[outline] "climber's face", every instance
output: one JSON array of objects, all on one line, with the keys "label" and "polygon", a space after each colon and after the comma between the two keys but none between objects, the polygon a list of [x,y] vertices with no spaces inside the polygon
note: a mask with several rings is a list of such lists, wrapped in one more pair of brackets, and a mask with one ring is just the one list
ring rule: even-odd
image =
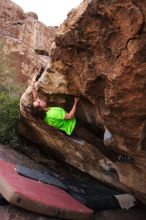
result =
[{"label": "climber's face", "polygon": [[33,106],[36,107],[45,108],[46,106],[47,105],[45,101],[38,99],[37,100],[33,102]]}]

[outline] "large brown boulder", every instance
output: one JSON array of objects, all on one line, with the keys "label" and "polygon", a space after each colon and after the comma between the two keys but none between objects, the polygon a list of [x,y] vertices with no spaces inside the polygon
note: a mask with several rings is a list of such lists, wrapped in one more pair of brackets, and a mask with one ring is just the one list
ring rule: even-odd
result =
[{"label": "large brown boulder", "polygon": [[51,149],[58,153],[62,159],[83,171],[88,173],[104,182],[116,187],[132,193],[146,203],[146,174],[145,170],[146,164],[146,127],[145,123],[146,107],[146,92],[145,88],[146,80],[146,71],[145,48],[146,42],[145,33],[146,25],[145,21],[146,17],[146,0],[107,1],[97,0],[84,1],[80,6],[69,14],[67,20],[60,26],[55,42],[51,48],[51,62],[38,81],[38,90],[40,94],[47,101],[59,106],[65,106],[66,102],[69,101],[68,97],[77,95],[82,96],[79,106],[78,117],[94,126],[101,128],[102,134],[106,126],[112,135],[112,141],[108,148],[121,153],[126,154],[134,158],[133,162],[129,164],[109,160],[107,154],[100,151],[103,144],[103,135],[100,135],[101,142],[95,146],[90,145],[83,141],[79,141],[64,135],[59,131],[44,125],[41,121],[35,119],[27,110],[27,106],[31,106],[32,102],[31,88],[29,87],[21,99],[21,113],[23,117],[23,122],[21,126],[22,132],[25,136],[40,144],[48,151]]}]

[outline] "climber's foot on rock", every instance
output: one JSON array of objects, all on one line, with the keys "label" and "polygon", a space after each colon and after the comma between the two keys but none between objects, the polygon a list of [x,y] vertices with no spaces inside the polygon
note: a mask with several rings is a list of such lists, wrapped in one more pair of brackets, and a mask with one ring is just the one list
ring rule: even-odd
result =
[{"label": "climber's foot on rock", "polygon": [[129,164],[134,162],[134,158],[125,154],[121,154],[113,150],[106,149],[104,152],[105,156],[108,158],[113,162],[120,162]]},{"label": "climber's foot on rock", "polygon": [[119,154],[118,159],[119,162],[127,163],[131,163],[135,160],[133,158],[127,155]]}]

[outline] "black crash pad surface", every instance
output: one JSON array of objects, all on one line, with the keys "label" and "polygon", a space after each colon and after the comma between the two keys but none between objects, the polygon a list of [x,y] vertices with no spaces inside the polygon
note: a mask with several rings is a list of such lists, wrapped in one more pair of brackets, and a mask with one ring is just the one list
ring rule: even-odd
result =
[{"label": "black crash pad surface", "polygon": [[17,165],[16,167],[16,171],[20,174],[26,177],[43,182],[54,185],[63,189],[66,191],[73,197],[79,201],[83,204],[94,210],[111,209],[118,208],[120,207],[118,201],[112,196],[121,194],[121,192],[119,192],[109,187],[108,187],[101,183],[96,180],[96,181],[90,180],[92,181],[86,180],[88,181],[82,181],[65,176],[57,174],[55,175],[52,171],[52,174],[45,172],[44,173],[34,169],[31,169],[21,165]]}]

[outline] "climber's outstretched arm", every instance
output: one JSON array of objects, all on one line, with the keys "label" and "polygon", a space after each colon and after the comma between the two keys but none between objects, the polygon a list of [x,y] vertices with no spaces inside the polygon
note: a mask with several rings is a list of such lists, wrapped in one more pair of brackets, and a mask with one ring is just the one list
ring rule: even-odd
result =
[{"label": "climber's outstretched arm", "polygon": [[68,120],[74,118],[76,110],[76,107],[79,100],[79,97],[75,97],[73,106],[69,113],[66,113],[64,119]]},{"label": "climber's outstretched arm", "polygon": [[31,82],[32,89],[32,93],[34,101],[35,101],[39,98],[38,97],[35,84],[36,82],[36,75],[34,75]]}]

